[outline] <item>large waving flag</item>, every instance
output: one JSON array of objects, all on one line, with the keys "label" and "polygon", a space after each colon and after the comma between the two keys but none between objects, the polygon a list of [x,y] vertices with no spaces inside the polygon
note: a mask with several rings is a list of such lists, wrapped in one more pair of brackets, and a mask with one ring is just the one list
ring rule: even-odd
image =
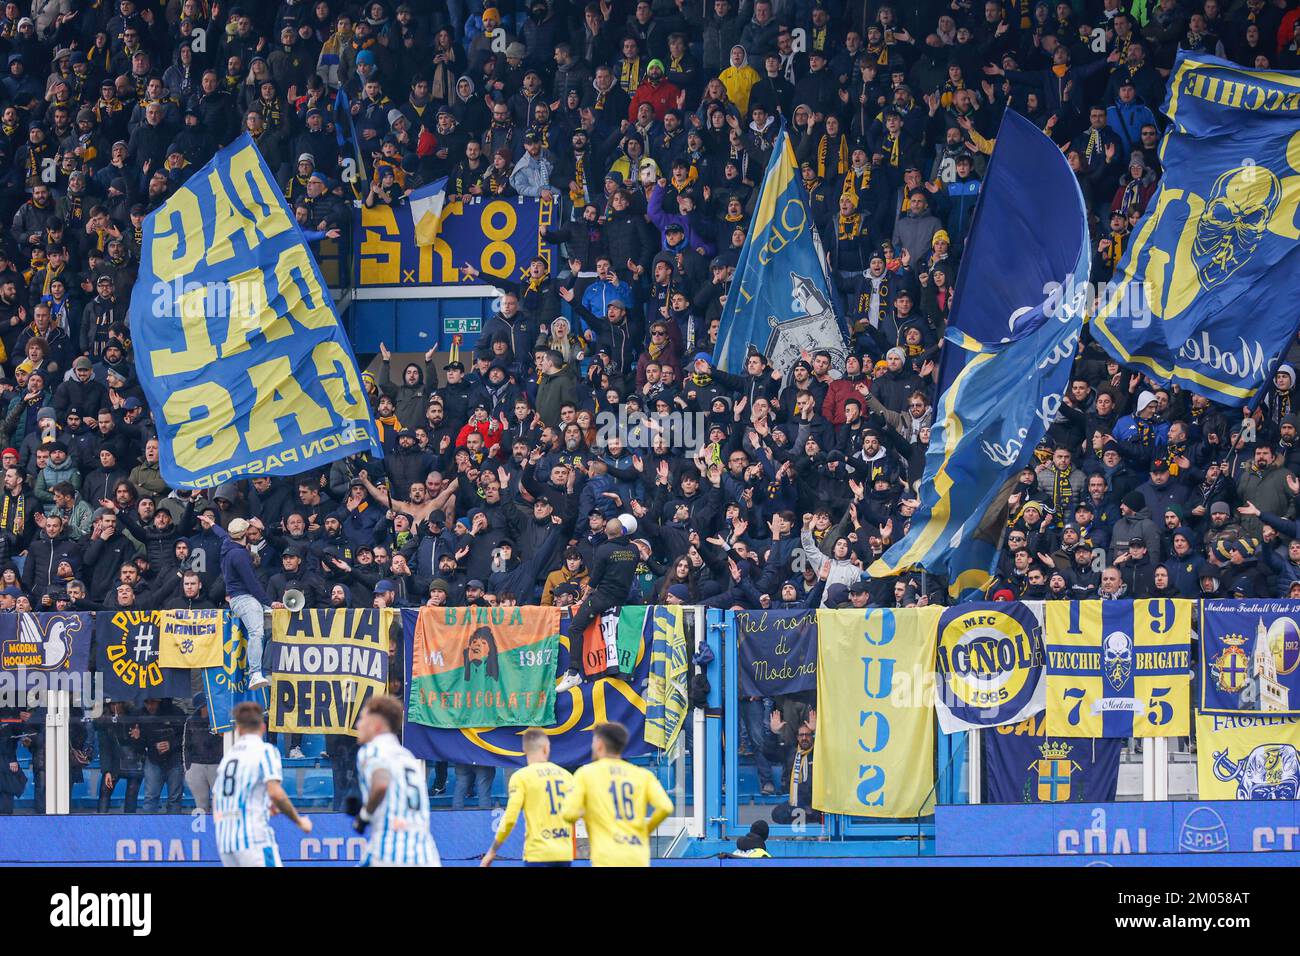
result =
[{"label": "large waving flag", "polygon": [[1165,175],[1121,261],[1093,324],[1094,337],[1117,359],[1152,376],[1233,406],[1245,405],[1270,374],[1270,365],[1300,326],[1300,300],[1291,292],[1300,269],[1300,223],[1300,73],[1248,69],[1214,57],[1179,51],[1163,111],[1174,121],[1160,149]]},{"label": "large waving flag", "polygon": [[414,226],[414,234],[417,245],[422,247],[433,245],[441,230],[445,199],[447,177],[442,177],[434,182],[414,190],[408,195],[407,203]]},{"label": "large waving flag", "polygon": [[172,487],[205,488],[248,474],[295,474],[362,451],[382,455],[371,410],[362,389],[356,361],[316,261],[257,147],[246,133],[225,148],[144,220],[139,276],[132,294],[129,317],[142,387],[158,426],[162,476]]},{"label": "large waving flag", "polygon": [[[1030,122],[1009,109],[1003,118],[958,275],[955,298],[940,367],[939,397],[917,512],[906,535],[868,569],[872,577],[887,576],[917,565],[945,577],[954,596],[984,586],[994,565],[997,543],[989,519],[1005,503],[1008,480],[1023,466],[1059,410],[1080,333],[1090,256],[1085,205],[1074,175],[1057,147]],[[1005,249],[1030,250],[1017,269],[1005,269]]]},{"label": "large waving flag", "polygon": [[782,126],[763,180],[750,231],[741,251],[720,324],[718,342],[712,359],[717,369],[741,375],[751,347],[765,354],[783,374],[799,359],[800,351],[830,351],[835,365],[842,368],[846,350],[841,322],[835,313],[834,298],[821,247],[815,231],[807,195],[801,181],[790,138]]}]

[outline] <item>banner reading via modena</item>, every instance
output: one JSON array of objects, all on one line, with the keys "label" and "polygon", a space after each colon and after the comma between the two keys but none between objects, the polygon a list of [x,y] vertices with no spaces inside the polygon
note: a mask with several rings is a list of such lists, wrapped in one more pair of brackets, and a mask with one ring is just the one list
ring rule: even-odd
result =
[{"label": "banner reading via modena", "polygon": [[386,693],[389,669],[390,631],[396,619],[394,609],[371,609],[277,610],[272,613],[270,729],[276,732],[356,735],[355,724],[362,707],[373,695]]},{"label": "banner reading via modena", "polygon": [[[361,208],[354,216],[356,286],[453,285],[461,282],[461,265],[467,261],[481,272],[485,283],[492,276],[518,280],[532,257],[540,256],[552,265],[555,247],[541,238],[541,233],[552,226],[555,206],[550,201],[528,197],[478,199],[446,203],[439,233],[431,245],[421,246],[416,240],[416,229],[409,206]],[[594,263],[584,263],[584,268],[594,268]]]},{"label": "banner reading via modena", "polygon": [[353,355],[316,262],[257,147],[246,133],[218,154],[144,221],[139,276],[131,298],[130,325],[141,383],[158,425],[162,476],[173,487],[206,488],[242,475],[290,474],[363,451],[382,454]]}]

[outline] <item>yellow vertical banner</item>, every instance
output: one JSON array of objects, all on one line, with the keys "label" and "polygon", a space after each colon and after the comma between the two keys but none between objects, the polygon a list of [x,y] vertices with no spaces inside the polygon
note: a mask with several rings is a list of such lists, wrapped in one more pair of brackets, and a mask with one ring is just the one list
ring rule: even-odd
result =
[{"label": "yellow vertical banner", "polygon": [[812,775],[814,808],[826,812],[872,817],[906,818],[926,814],[933,808],[935,731],[933,702],[928,695],[935,663],[937,627],[942,607],[902,609],[818,610],[817,712]]}]

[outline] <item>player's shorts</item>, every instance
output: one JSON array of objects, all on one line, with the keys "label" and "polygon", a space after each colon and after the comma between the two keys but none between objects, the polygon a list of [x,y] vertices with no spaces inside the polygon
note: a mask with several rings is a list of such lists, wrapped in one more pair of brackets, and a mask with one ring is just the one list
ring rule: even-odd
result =
[{"label": "player's shorts", "polygon": [[223,866],[228,867],[259,868],[283,866],[277,846],[273,845],[267,845],[231,852],[221,852],[220,855]]}]

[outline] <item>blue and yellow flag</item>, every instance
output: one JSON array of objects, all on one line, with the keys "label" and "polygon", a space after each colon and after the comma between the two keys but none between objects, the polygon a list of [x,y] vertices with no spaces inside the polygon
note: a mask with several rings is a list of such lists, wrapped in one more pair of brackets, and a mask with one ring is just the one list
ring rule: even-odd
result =
[{"label": "blue and yellow flag", "polygon": [[1047,734],[1077,737],[1184,737],[1190,733],[1191,637],[1196,601],[1152,599],[1075,602],[1046,602]]},{"label": "blue and yellow flag", "polygon": [[651,655],[649,683],[647,687],[645,737],[647,743],[665,751],[673,746],[685,722],[689,709],[688,685],[689,669],[683,607],[657,605],[646,609],[645,624]]},{"label": "blue and yellow flag", "polygon": [[144,220],[139,276],[131,298],[130,323],[142,387],[158,425],[162,477],[173,487],[206,488],[240,476],[298,473],[359,452],[382,453],[355,359],[317,265],[260,152],[246,133],[222,151]]},{"label": "blue and yellow flag", "polygon": [[934,666],[937,626],[943,608],[929,606],[912,609],[818,610],[817,711],[812,770],[812,806],[820,811],[871,817],[907,818],[933,813],[935,770],[934,762],[935,718],[928,691]]},{"label": "blue and yellow flag", "polygon": [[189,669],[203,669],[223,666],[224,633],[226,629],[228,612],[215,609],[172,609],[159,612],[158,624],[159,636],[159,666]]},{"label": "blue and yellow flag", "polygon": [[[989,517],[1005,506],[1007,481],[1031,458],[1033,449],[1057,416],[1079,338],[1090,259],[1085,203],[1073,174],[1057,147],[1030,122],[1009,109],[1004,115],[990,167],[976,210],[967,251],[960,265],[956,296],[941,362],[938,401],[917,511],[906,535],[868,569],[873,578],[889,576],[916,565],[944,576],[954,597],[985,585],[996,560],[998,523]],[[1007,248],[1033,251],[1014,269],[1004,268]]]},{"label": "blue and yellow flag", "polygon": [[1249,69],[1211,56],[1179,51],[1163,111],[1173,120],[1159,151],[1165,175],[1122,258],[1093,323],[1094,336],[1115,358],[1161,381],[1175,384],[1231,406],[1245,405],[1269,375],[1270,365],[1300,326],[1300,299],[1293,295],[1294,278],[1300,271],[1300,227],[1300,73]]},{"label": "blue and yellow flag", "polygon": [[773,366],[785,374],[804,351],[825,350],[831,354],[834,366],[842,368],[846,349],[841,321],[835,314],[834,299],[822,249],[816,235],[807,194],[801,180],[790,138],[783,127],[778,134],[753,217],[753,223],[740,254],[719,327],[718,343],[712,356],[715,367],[728,373],[743,374],[747,355],[753,348],[768,357]]},{"label": "blue and yellow flag", "polygon": [[1212,715],[1198,713],[1196,718],[1198,795],[1201,800],[1295,800],[1300,798],[1300,718],[1275,715]]}]

